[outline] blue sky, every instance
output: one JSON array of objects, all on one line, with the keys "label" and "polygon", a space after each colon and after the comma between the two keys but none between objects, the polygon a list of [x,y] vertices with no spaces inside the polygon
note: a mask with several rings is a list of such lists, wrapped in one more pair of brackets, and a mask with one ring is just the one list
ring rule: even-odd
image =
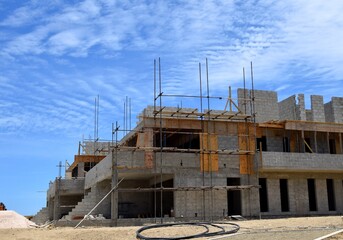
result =
[{"label": "blue sky", "polygon": [[[249,68],[251,60],[254,65],[255,89],[278,91],[279,100],[297,93],[324,95],[325,103],[333,96],[342,96],[343,88],[343,1],[337,0],[328,1],[322,0],[250,1],[191,1],[122,1],[100,0],[72,1],[55,0],[47,1],[10,1],[0,0],[0,161],[0,200],[10,209],[25,215],[34,214],[46,204],[46,191],[49,181],[58,176],[58,161],[71,161],[77,152],[78,142],[93,135],[94,123],[94,98],[100,95],[99,124],[99,138],[111,139],[111,123],[118,120],[122,126],[124,96],[132,98],[132,126],[136,121],[135,117],[146,105],[153,104],[153,60],[161,56],[162,66],[163,92],[170,94],[199,94],[198,63],[202,62],[204,70],[205,57],[209,62],[209,76],[211,95],[227,97],[228,85],[234,89],[242,86],[242,67]],[[213,105],[224,109],[225,101]],[[168,104],[182,104],[171,100]],[[183,106],[188,106],[184,99]]]}]

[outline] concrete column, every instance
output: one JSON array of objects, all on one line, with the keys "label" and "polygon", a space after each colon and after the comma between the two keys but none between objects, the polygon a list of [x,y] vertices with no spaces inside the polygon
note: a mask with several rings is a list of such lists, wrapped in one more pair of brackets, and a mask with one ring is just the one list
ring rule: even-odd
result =
[{"label": "concrete column", "polygon": [[[118,216],[118,192],[117,190],[113,190],[111,194],[111,216],[112,224],[113,226],[117,226]],[[118,174],[116,158],[116,153],[114,149],[113,148],[111,153],[112,161],[112,174],[111,189],[115,187],[117,185],[118,181]]]},{"label": "concrete column", "polygon": [[326,179],[315,179],[315,184],[316,190],[315,188],[316,193],[317,203],[317,207],[318,213],[324,214],[328,213],[328,199],[327,192]]},{"label": "concrete column", "polygon": [[280,194],[279,179],[267,179],[268,200],[269,212],[275,213],[276,214],[280,214],[281,212],[281,203]]},{"label": "concrete column", "polygon": [[343,196],[343,190],[342,186],[343,182],[343,179],[334,179],[334,191],[336,207],[336,212],[339,214],[343,214],[343,200],[342,202]]},{"label": "concrete column", "polygon": [[305,179],[294,179],[289,181],[289,191],[290,205],[290,209],[292,213],[302,215],[300,214],[305,214],[309,213],[308,191],[307,186],[307,180]]},{"label": "concrete column", "polygon": [[60,216],[60,179],[58,178],[56,178],[55,183],[55,194],[53,204],[54,202],[53,211],[53,220],[59,220]]},{"label": "concrete column", "polygon": [[330,153],[330,146],[329,139],[330,135],[329,137],[329,132],[327,132],[326,136],[327,134],[327,143],[328,153]]},{"label": "concrete column", "polygon": [[343,148],[342,137],[342,133],[339,133],[339,141],[340,145],[339,143],[340,147],[340,153],[343,154]]},{"label": "concrete column", "polygon": [[81,177],[81,178],[85,176],[84,165],[86,164],[83,162],[79,162],[78,165],[78,170],[77,177]]},{"label": "concrete column", "polygon": [[315,148],[315,153],[318,153],[317,144],[317,133],[315,130],[314,134]]}]

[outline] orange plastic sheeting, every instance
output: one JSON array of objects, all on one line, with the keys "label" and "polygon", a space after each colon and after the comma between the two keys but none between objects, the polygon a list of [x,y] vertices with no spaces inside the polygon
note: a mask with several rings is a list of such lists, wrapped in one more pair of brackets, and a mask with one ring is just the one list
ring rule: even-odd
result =
[{"label": "orange plastic sheeting", "polygon": [[218,161],[218,152],[217,154],[218,146],[217,135],[200,134],[200,147],[202,151],[200,155],[200,160],[201,170],[202,172],[217,171],[219,170]]}]

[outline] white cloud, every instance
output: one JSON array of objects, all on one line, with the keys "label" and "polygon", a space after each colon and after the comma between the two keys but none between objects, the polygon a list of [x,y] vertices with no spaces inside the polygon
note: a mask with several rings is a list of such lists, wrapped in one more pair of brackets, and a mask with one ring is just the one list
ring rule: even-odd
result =
[{"label": "white cloud", "polygon": [[[71,128],[82,127],[82,122],[76,119],[77,114],[84,120],[90,117],[93,97],[100,94],[103,111],[115,114],[116,110],[121,109],[125,96],[134,97],[137,109],[152,103],[153,88],[152,81],[152,59],[162,56],[162,68],[163,90],[166,94],[183,94],[196,95],[199,91],[198,62],[202,63],[202,77],[205,82],[205,57],[209,59],[209,72],[211,94],[226,96],[228,86],[242,87],[242,67],[246,67],[246,76],[250,86],[250,61],[254,62],[255,84],[257,88],[281,91],[283,96],[301,90],[298,83],[300,79],[307,90],[318,91],[324,85],[327,93],[342,90],[342,77],[343,49],[338,45],[343,36],[342,27],[343,19],[341,15],[343,4],[338,1],[334,2],[314,1],[266,1],[262,2],[248,1],[238,3],[234,1],[186,1],[181,4],[171,1],[136,2],[100,1],[87,0],[73,4],[59,2],[49,7],[33,4],[20,7],[12,13],[8,13],[1,24],[5,29],[1,34],[2,57],[8,68],[3,74],[24,70],[30,72],[26,78],[33,82],[25,82],[24,86],[30,90],[26,92],[19,89],[24,73],[14,78],[17,82],[2,82],[4,92],[8,89],[24,95],[30,92],[33,96],[27,95],[17,101],[39,101],[31,110],[42,115],[38,118],[22,109],[24,117],[37,119],[36,127],[47,128],[51,116],[56,130],[66,126]],[[322,84],[329,78],[330,84]]]}]

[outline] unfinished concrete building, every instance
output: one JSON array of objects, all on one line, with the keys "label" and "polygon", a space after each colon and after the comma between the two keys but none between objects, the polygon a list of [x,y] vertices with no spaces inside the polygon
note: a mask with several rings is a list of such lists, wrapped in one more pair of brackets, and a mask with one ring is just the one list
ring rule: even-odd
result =
[{"label": "unfinished concrete building", "polygon": [[[343,214],[343,98],[333,97],[331,101],[325,104],[322,96],[315,95],[311,96],[311,109],[305,109],[304,94],[294,95],[278,103],[277,92],[254,90],[238,89],[236,103],[229,98],[230,110],[209,110],[155,106],[146,107],[141,114],[137,126],[122,139],[106,143],[94,142],[84,146],[84,151],[75,156],[75,161],[69,168],[65,179],[57,178],[49,187],[46,206],[36,217],[37,222],[60,219],[65,222],[82,219],[108,192],[115,190],[91,213],[95,215],[100,214],[104,217],[103,223],[111,225],[137,224],[159,218],[173,220],[207,220],[218,219],[233,215],[241,215],[245,217],[277,216],[330,215]],[[118,128],[114,128],[113,136],[117,135]]]}]

